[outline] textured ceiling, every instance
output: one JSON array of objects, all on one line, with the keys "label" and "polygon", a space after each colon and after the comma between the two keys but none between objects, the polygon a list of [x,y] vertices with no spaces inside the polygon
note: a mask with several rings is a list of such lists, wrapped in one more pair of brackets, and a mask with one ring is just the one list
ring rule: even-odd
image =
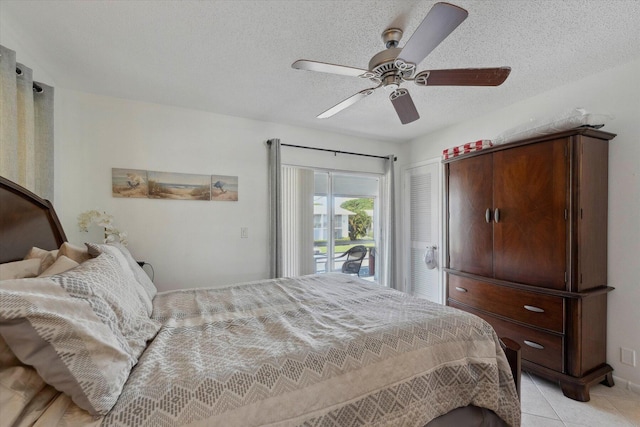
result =
[{"label": "textured ceiling", "polygon": [[391,25],[405,30],[401,48],[435,2],[430,0],[268,1],[0,1],[0,12],[11,23],[12,29],[59,87],[111,96],[177,106],[266,121],[302,126],[390,141],[407,141],[451,124],[499,108],[597,72],[640,57],[640,0],[458,0],[453,3],[468,10],[470,16],[419,65],[418,69],[512,66],[512,73],[501,87],[420,87],[405,82],[422,118],[408,125],[401,125],[383,89],[329,119],[319,120],[316,115],[372,84],[359,78],[295,70],[290,65],[299,58],[366,68],[371,57],[384,48],[379,34]]}]

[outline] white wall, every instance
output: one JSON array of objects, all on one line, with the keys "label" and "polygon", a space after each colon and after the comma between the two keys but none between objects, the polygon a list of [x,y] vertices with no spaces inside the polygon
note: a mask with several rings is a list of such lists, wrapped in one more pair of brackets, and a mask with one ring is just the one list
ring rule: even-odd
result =
[{"label": "white wall", "polygon": [[[632,382],[640,390],[640,262],[637,258],[640,254],[640,79],[640,59],[623,66],[608,70],[491,113],[484,114],[473,120],[419,138],[402,148],[398,167],[409,162],[416,162],[441,155],[443,149],[479,139],[490,139],[505,130],[532,119],[545,117],[576,107],[582,107],[593,113],[613,114],[616,118],[602,129],[618,135],[610,142],[609,157],[609,212],[608,235],[608,285],[617,288],[608,295],[608,328],[607,361],[615,368],[614,375]],[[620,364],[620,347],[630,348],[637,352],[637,367]]]},{"label": "white wall", "polygon": [[[160,290],[219,285],[268,277],[268,216],[266,139],[277,137],[286,143],[381,155],[386,155],[399,148],[394,144],[220,115],[199,111],[81,93],[57,88],[55,109],[56,153],[55,204],[70,241],[81,244],[88,239],[95,239],[95,235],[80,232],[77,225],[77,214],[90,209],[99,209],[114,215],[117,227],[129,233],[129,247],[136,258],[151,263],[155,271],[155,282]],[[112,198],[111,193],[111,167],[199,174],[233,175],[239,177],[239,202],[213,202]],[[312,151],[283,148],[283,159],[294,162],[302,157],[334,158],[334,164],[345,168],[354,163],[354,158]],[[380,169],[383,160],[362,163],[365,170]],[[249,239],[240,239],[240,227],[249,227]]]}]

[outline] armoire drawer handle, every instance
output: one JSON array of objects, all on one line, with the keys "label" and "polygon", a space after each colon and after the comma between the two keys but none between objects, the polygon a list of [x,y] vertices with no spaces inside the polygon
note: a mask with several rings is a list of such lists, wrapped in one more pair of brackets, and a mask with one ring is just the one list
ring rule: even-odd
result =
[{"label": "armoire drawer handle", "polygon": [[544,313],[545,311],[544,309],[537,307],[528,305],[524,305],[524,308],[529,311],[539,313]]},{"label": "armoire drawer handle", "polygon": [[524,343],[529,346],[533,348],[540,349],[540,350],[544,349],[544,346],[535,342],[530,341],[526,340],[524,340]]},{"label": "armoire drawer handle", "polygon": [[455,287],[456,290],[460,292],[466,293],[467,291],[467,289],[460,287]]}]

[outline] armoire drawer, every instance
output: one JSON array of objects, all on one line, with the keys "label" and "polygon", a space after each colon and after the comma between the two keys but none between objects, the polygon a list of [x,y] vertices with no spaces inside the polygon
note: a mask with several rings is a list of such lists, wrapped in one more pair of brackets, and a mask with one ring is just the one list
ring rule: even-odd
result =
[{"label": "armoire drawer", "polygon": [[563,344],[564,340],[562,336],[544,332],[531,328],[519,325],[497,318],[488,314],[449,300],[449,305],[477,315],[492,325],[499,337],[504,337],[509,338],[515,341],[521,346],[522,358],[545,367],[561,372],[565,371],[563,360],[564,350]]},{"label": "armoire drawer", "polygon": [[449,297],[464,304],[506,317],[530,325],[564,334],[564,298],[520,290],[488,283],[454,275],[448,273],[448,293]]}]

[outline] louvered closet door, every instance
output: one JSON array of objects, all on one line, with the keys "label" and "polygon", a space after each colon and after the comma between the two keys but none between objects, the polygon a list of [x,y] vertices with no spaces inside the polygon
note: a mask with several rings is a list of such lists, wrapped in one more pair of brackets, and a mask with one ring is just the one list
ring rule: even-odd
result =
[{"label": "louvered closet door", "polygon": [[439,236],[438,232],[440,207],[439,200],[439,162],[429,164],[407,169],[404,175],[404,198],[405,202],[404,211],[404,230],[405,252],[405,260],[407,260],[405,271],[405,289],[412,294],[435,302],[442,303],[442,295],[440,283],[440,265],[433,269],[428,269],[424,261],[424,256],[428,246],[437,246],[436,259],[439,252]]}]

